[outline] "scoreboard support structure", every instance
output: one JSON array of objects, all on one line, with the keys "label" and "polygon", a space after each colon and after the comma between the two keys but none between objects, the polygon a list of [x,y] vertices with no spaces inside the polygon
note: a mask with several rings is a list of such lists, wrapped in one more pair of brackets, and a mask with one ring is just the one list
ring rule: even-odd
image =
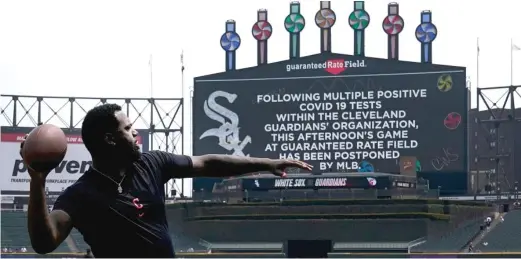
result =
[{"label": "scoreboard support structure", "polygon": [[[70,97],[48,96],[8,95],[0,95],[0,125],[11,127],[35,127],[40,124],[50,123],[62,128],[74,129],[80,128],[87,111],[96,106],[106,103],[115,103],[121,105],[122,109],[133,122],[136,129],[148,130],[149,144],[149,150],[161,150],[177,154],[184,154],[184,98],[114,98],[92,97]],[[184,184],[184,178],[179,187],[173,179],[164,187],[168,198],[177,193],[183,196]]]},{"label": "scoreboard support structure", "polygon": [[[497,199],[501,200],[501,194],[507,192],[512,193],[518,200],[518,183],[521,179],[521,175],[515,173],[517,168],[515,164],[518,139],[516,131],[516,126],[521,120],[521,114],[517,113],[516,108],[521,102],[521,85],[511,86],[488,87],[484,88],[478,87],[476,93],[477,107],[477,111],[484,110],[490,115],[488,119],[484,119],[476,116],[474,121],[469,123],[477,124],[478,128],[474,136],[474,146],[469,147],[480,151],[479,143],[486,143],[490,151],[488,155],[476,154],[473,163],[475,164],[477,172],[475,193],[476,195],[480,185],[480,174],[485,173],[480,168],[480,161],[491,161],[494,165],[494,171],[491,175],[490,179],[491,191],[497,195]],[[511,132],[512,139],[506,139],[504,133]]]}]

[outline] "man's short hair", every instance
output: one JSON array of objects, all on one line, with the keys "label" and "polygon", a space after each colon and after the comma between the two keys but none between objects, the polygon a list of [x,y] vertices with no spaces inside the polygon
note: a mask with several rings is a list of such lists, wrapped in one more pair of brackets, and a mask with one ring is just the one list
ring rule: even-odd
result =
[{"label": "man's short hair", "polygon": [[97,153],[104,148],[105,133],[111,133],[116,132],[119,126],[119,123],[115,115],[115,113],[122,110],[121,106],[114,104],[103,104],[92,109],[88,111],[83,121],[81,134],[82,134],[83,143],[91,154]]}]

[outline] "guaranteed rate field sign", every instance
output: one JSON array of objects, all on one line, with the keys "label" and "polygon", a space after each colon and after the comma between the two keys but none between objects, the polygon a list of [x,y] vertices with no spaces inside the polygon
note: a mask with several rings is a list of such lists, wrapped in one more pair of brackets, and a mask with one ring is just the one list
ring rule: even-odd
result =
[{"label": "guaranteed rate field sign", "polygon": [[415,170],[447,172],[466,171],[466,142],[467,92],[465,88],[465,70],[448,67],[434,67],[430,64],[371,59],[349,61],[348,58],[322,59],[315,57],[297,64],[278,63],[269,68],[250,68],[241,79],[241,71],[237,71],[228,78],[224,76],[207,77],[196,79],[194,101],[194,154],[220,153],[247,156],[299,159],[311,163],[317,171],[400,172],[412,166]]}]

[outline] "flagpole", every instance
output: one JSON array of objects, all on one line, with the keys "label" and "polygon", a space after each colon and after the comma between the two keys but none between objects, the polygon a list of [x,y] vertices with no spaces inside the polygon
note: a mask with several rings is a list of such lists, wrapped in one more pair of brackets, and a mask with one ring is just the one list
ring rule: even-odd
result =
[{"label": "flagpole", "polygon": [[184,81],[184,72],[185,68],[184,63],[184,52],[183,49],[180,56],[181,66],[181,81],[182,93],[182,97],[184,101],[184,92],[185,88]]},{"label": "flagpole", "polygon": [[[476,44],[477,51],[476,58],[476,97],[477,95],[476,103],[476,107],[478,113],[479,111],[479,101],[480,103],[479,96],[479,63],[480,57],[479,59],[480,54],[479,39],[479,37],[477,37]],[[475,195],[477,195],[480,184],[480,176],[479,161],[479,157],[477,161],[479,163],[478,164],[476,172],[477,175],[476,180],[476,184]],[[470,95],[468,102],[471,103],[471,101],[472,95]]]},{"label": "flagpole", "polygon": [[149,62],[150,76],[150,97],[153,98],[153,77],[152,60],[152,54],[150,54]]},{"label": "flagpole", "polygon": [[476,41],[477,47],[477,53],[476,60],[477,58],[476,62],[477,60],[476,67],[476,87],[479,88],[479,62],[480,58],[479,60],[480,52],[479,41],[479,37],[477,37],[477,43]]},{"label": "flagpole", "polygon": [[513,53],[514,49],[513,38],[511,38],[510,47],[511,51],[510,60],[510,64],[511,80],[511,86],[513,86]]},{"label": "flagpole", "polygon": [[[184,63],[184,50],[182,50],[181,53],[180,57],[181,69],[181,75],[182,105],[182,125],[184,125],[184,121],[185,115],[184,116],[186,104],[185,100],[185,83],[184,72],[185,68]],[[183,177],[181,180],[181,191],[180,196],[181,198],[185,197],[185,180]],[[184,145],[185,141],[184,140],[185,135],[183,132],[182,136],[183,140],[181,143],[182,147],[182,154],[186,154],[184,149]],[[191,129],[192,125],[190,125]]]}]

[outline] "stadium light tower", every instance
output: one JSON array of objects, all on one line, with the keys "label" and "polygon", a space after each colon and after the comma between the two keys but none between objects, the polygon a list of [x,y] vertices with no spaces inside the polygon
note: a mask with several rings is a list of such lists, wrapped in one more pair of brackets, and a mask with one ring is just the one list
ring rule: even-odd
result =
[{"label": "stadium light tower", "polygon": [[[498,199],[502,197],[500,192],[513,188],[514,183],[521,180],[521,174],[515,173],[521,170],[521,161],[517,161],[516,152],[518,140],[518,134],[515,133],[517,126],[521,120],[521,115],[517,114],[516,109],[520,96],[518,90],[521,86],[511,86],[489,87],[484,88],[478,87],[476,91],[476,113],[473,123],[476,129],[474,135],[474,147],[476,154],[474,158],[474,163],[478,176],[476,185],[478,190],[480,183],[479,171],[487,164],[494,167],[494,173],[491,182],[498,194]],[[488,117],[485,119],[480,116],[480,110],[484,108]],[[485,141],[486,147],[481,147],[478,143]]]}]

